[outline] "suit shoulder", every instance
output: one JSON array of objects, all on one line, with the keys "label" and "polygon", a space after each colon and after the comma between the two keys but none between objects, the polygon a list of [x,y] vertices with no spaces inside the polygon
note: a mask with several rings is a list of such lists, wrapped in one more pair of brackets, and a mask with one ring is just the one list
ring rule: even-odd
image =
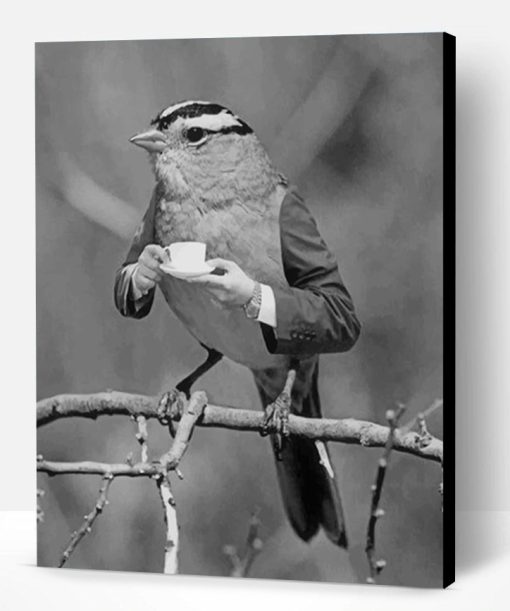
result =
[{"label": "suit shoulder", "polygon": [[280,211],[280,238],[282,258],[285,275],[290,286],[300,286],[307,283],[311,277],[317,277],[317,271],[322,270],[323,275],[332,274],[337,270],[335,260],[321,236],[315,220],[304,201],[295,188],[290,188],[283,201]]},{"label": "suit shoulder", "polygon": [[281,205],[281,213],[291,213],[293,208],[294,210],[301,209],[306,209],[305,202],[303,198],[300,194],[298,190],[294,185],[290,185],[287,189]]},{"label": "suit shoulder", "polygon": [[305,201],[298,191],[296,187],[290,186],[287,191],[281,205],[279,218],[280,226],[280,234],[283,242],[293,234],[304,235],[318,235],[318,230],[316,222],[313,216],[306,205]]}]

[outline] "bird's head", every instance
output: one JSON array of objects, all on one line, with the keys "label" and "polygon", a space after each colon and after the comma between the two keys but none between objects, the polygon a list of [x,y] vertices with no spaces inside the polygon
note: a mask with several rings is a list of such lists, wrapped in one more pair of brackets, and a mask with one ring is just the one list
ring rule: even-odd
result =
[{"label": "bird's head", "polygon": [[161,111],[151,123],[151,128],[132,137],[130,141],[148,151],[157,180],[172,197],[198,197],[201,201],[210,200],[214,204],[226,199],[230,200],[241,192],[248,191],[255,197],[259,197],[273,187],[279,175],[273,167],[264,149],[248,124],[224,106],[215,103],[198,101],[186,101],[172,105]]}]

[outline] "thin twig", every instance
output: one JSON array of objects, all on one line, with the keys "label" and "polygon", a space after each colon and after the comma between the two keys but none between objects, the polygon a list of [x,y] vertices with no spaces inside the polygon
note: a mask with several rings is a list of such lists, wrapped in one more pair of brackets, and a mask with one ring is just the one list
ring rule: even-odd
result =
[{"label": "thin twig", "polygon": [[[111,391],[88,395],[62,395],[42,400],[38,403],[37,412],[38,427],[65,417],[81,417],[94,419],[103,415],[143,415],[147,418],[159,418],[158,409],[159,398]],[[348,418],[340,420],[305,418],[290,414],[288,426],[290,435],[325,441],[333,441],[370,447],[384,447],[389,436],[389,428],[375,423]],[[208,404],[195,424],[199,426],[224,428],[234,430],[261,432],[265,417],[263,413],[250,410],[212,405]],[[443,456],[443,442],[433,436],[424,448],[420,442],[420,437],[418,433],[396,431],[393,442],[393,450],[441,463]]]},{"label": "thin twig", "polygon": [[183,406],[183,413],[181,417],[170,449],[160,457],[159,463],[164,472],[157,477],[157,483],[164,510],[166,532],[164,574],[178,574],[179,531],[175,500],[173,494],[168,470],[176,470],[178,476],[182,479],[178,466],[189,444],[196,422],[202,415],[207,402],[207,395],[203,392],[199,391],[193,393],[188,401]]},{"label": "thin twig", "polygon": [[139,414],[132,417],[137,425],[137,432],[135,436],[140,446],[141,452],[141,463],[148,463],[148,438],[147,421],[144,415]]},{"label": "thin twig", "polygon": [[108,505],[107,494],[110,486],[113,480],[113,474],[105,474],[103,478],[103,482],[99,491],[99,495],[92,511],[84,517],[84,521],[78,530],[72,533],[70,540],[63,553],[62,554],[58,567],[62,568],[67,561],[82,539],[90,532],[95,521],[104,508],[107,503]]},{"label": "thin twig", "polygon": [[137,463],[132,465],[125,463],[108,463],[92,461],[62,462],[40,459],[37,462],[37,471],[45,473],[49,475],[72,474],[105,475],[109,473],[115,477],[123,476],[128,477],[149,477],[158,476],[164,471],[158,462],[150,463]]},{"label": "thin twig", "polygon": [[159,475],[157,481],[158,489],[163,506],[166,531],[164,563],[164,568],[163,572],[166,574],[178,574],[178,568],[179,532],[177,517],[175,500],[172,492],[169,474]]},{"label": "thin twig", "polygon": [[384,481],[390,456],[394,443],[399,420],[405,409],[403,405],[399,404],[397,410],[388,410],[386,413],[386,418],[388,422],[390,431],[385,447],[383,455],[380,459],[378,465],[375,482],[371,488],[371,503],[369,520],[367,530],[365,550],[369,566],[370,575],[367,579],[367,583],[374,584],[376,578],[386,565],[385,559],[375,559],[375,533],[377,520],[384,515],[384,511],[379,506]]},{"label": "thin twig", "polygon": [[188,446],[194,427],[199,419],[202,415],[207,404],[207,397],[205,393],[201,391],[195,391],[192,395],[184,410],[184,412],[181,418],[170,450],[160,458],[160,463],[165,466],[167,470],[175,469],[179,464]]},{"label": "thin twig", "polygon": [[263,543],[259,535],[259,528],[261,524],[260,520],[258,516],[258,511],[255,511],[250,518],[248,533],[243,556],[240,557],[236,547],[231,545],[224,546],[223,550],[224,554],[228,557],[231,563],[231,569],[230,576],[235,577],[247,577],[255,559],[262,549]]},{"label": "thin twig", "polygon": [[[429,444],[434,443],[435,439],[428,430],[427,419],[437,410],[443,407],[443,399],[436,399],[427,409],[422,412],[420,412],[408,423],[399,429],[401,433],[406,433],[412,430],[416,425],[418,429],[417,442],[421,448],[426,448]],[[443,481],[441,481],[438,490],[441,496],[441,511],[443,511]],[[441,457],[441,466],[443,471],[442,462],[442,454]]]},{"label": "thin twig", "polygon": [[433,414],[434,412],[443,407],[443,399],[436,399],[429,407],[422,412],[420,412],[407,423],[399,428],[400,433],[406,433],[412,430],[417,424],[420,425],[420,422],[423,422]]}]

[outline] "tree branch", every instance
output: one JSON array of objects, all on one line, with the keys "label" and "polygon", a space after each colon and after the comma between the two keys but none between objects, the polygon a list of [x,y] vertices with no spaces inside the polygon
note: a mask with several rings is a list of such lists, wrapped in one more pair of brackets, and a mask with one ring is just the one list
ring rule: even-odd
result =
[{"label": "tree branch", "polygon": [[382,490],[390,456],[393,448],[396,436],[398,423],[401,416],[405,409],[404,405],[399,405],[397,411],[391,410],[387,410],[386,417],[389,424],[390,433],[387,439],[383,455],[380,459],[378,465],[375,482],[371,488],[372,494],[369,520],[367,528],[366,543],[365,549],[370,571],[370,575],[367,579],[367,583],[374,584],[376,578],[386,565],[385,559],[375,559],[375,532],[378,519],[384,515],[384,511],[379,506]]},{"label": "tree branch", "polygon": [[168,474],[159,477],[157,484],[164,511],[164,517],[166,528],[165,555],[164,556],[164,568],[163,572],[166,574],[178,574],[178,568],[179,530],[177,518],[176,503],[173,494]]},{"label": "tree branch", "polygon": [[[105,415],[124,415],[135,416],[142,415],[148,418],[159,418],[158,409],[159,397],[154,397],[111,391],[87,395],[61,395],[39,401],[37,405],[37,425],[42,426],[64,417],[80,417],[93,419]],[[336,420],[304,418],[290,414],[289,419],[289,434],[318,440],[360,445],[367,447],[385,447],[389,433],[389,427],[365,421],[349,418]],[[224,428],[235,430],[260,432],[264,422],[264,413],[249,410],[208,404],[204,409],[203,414],[197,418],[195,424],[199,426]],[[393,450],[441,463],[443,458],[443,441],[431,436],[427,444],[423,445],[421,436],[413,431],[403,432],[396,430],[393,442]],[[129,472],[129,466],[121,465],[118,475],[136,476],[134,472]]]},{"label": "tree branch", "polygon": [[147,462],[147,431],[144,416],[138,416],[137,421],[140,428],[136,438],[142,446],[142,461],[135,464],[130,462],[122,463],[108,463],[93,461],[69,462],[47,461],[41,456],[37,456],[37,471],[46,473],[50,475],[67,474],[92,474],[109,475],[113,477],[123,476],[128,477],[153,477],[159,479],[171,470],[178,471],[178,467],[190,441],[194,426],[204,411],[207,401],[205,393],[198,391],[193,393],[186,405],[184,413],[180,419],[175,438],[169,450],[160,457],[158,461]]},{"label": "tree branch", "polygon": [[62,555],[58,567],[62,568],[82,539],[90,532],[93,524],[108,502],[107,497],[108,490],[113,480],[113,476],[110,474],[105,474],[103,477],[103,482],[99,492],[99,494],[93,509],[89,514],[84,517],[84,521],[81,526],[77,531],[73,532],[69,542]]},{"label": "tree branch", "polygon": [[160,463],[139,463],[131,465],[126,463],[108,463],[92,461],[65,462],[51,461],[45,460],[42,458],[38,458],[37,463],[37,471],[45,473],[49,475],[72,474],[105,475],[109,473],[114,477],[124,476],[129,477],[158,477],[163,471]]},{"label": "tree branch", "polygon": [[160,458],[160,463],[168,470],[177,468],[188,446],[194,427],[199,419],[202,415],[207,404],[207,397],[204,392],[198,391],[192,394],[190,399],[180,420],[173,443],[169,451]]},{"label": "tree branch", "polygon": [[249,522],[249,527],[244,552],[242,558],[239,554],[236,547],[232,545],[225,545],[222,552],[229,558],[231,565],[230,577],[247,577],[255,559],[262,549],[263,543],[259,535],[259,529],[261,524],[257,510],[252,515]]},{"label": "tree branch", "polygon": [[147,424],[145,416],[140,414],[133,418],[137,425],[137,432],[135,436],[137,441],[140,446],[141,457],[140,459],[142,463],[148,463],[148,435]]},{"label": "tree branch", "polygon": [[400,431],[404,433],[410,431],[418,424],[420,430],[420,434],[423,433],[423,427],[427,418],[431,416],[434,412],[443,407],[443,399],[436,399],[427,409],[422,412],[420,412],[409,422],[400,428]]},{"label": "tree branch", "polygon": [[141,447],[141,462],[134,464],[129,460],[125,463],[111,464],[91,461],[73,462],[61,462],[45,461],[42,456],[37,456],[37,470],[51,475],[64,474],[103,474],[103,485],[99,492],[99,497],[92,512],[88,514],[79,530],[73,533],[71,539],[60,560],[59,567],[63,566],[81,540],[91,529],[92,525],[107,503],[106,496],[110,485],[114,478],[119,476],[138,477],[151,477],[157,481],[158,491],[163,505],[166,530],[164,573],[175,574],[178,570],[178,553],[179,535],[175,500],[172,492],[169,471],[174,469],[181,478],[178,466],[189,444],[195,424],[202,414],[207,403],[207,398],[204,392],[194,392],[189,401],[184,401],[184,412],[180,418],[175,437],[169,450],[160,457],[159,461],[148,463],[148,436],[145,416],[140,414],[131,417],[137,422],[138,431],[136,437]]},{"label": "tree branch", "polygon": [[[101,415],[129,415],[138,427],[136,437],[141,449],[141,461],[133,465],[132,452],[125,463],[107,463],[91,461],[73,462],[46,461],[42,456],[37,456],[37,470],[51,475],[64,474],[99,474],[103,476],[103,483],[93,511],[87,515],[80,529],[72,534],[70,541],[62,556],[59,566],[63,566],[75,548],[91,529],[92,525],[107,503],[106,495],[114,477],[150,477],[156,480],[164,511],[166,533],[164,573],[177,573],[179,536],[175,500],[171,488],[170,471],[174,470],[182,478],[178,468],[196,425],[225,428],[263,433],[266,416],[263,412],[255,412],[243,409],[209,405],[204,392],[194,392],[188,402],[181,392],[166,393],[167,399],[109,391],[90,395],[62,395],[40,401],[37,406],[37,421],[39,427],[62,418],[75,416],[95,419]],[[371,509],[367,533],[366,552],[370,568],[370,576],[367,581],[372,583],[385,565],[385,560],[375,560],[375,529],[377,520],[384,512],[378,507],[389,457],[392,450],[408,453],[430,460],[442,463],[443,443],[429,433],[424,418],[443,405],[438,399],[430,408],[419,414],[405,428],[397,429],[398,421],[403,409],[387,412],[388,427],[369,422],[352,419],[333,420],[305,418],[293,415],[289,415],[288,434],[322,441],[334,441],[371,447],[385,446],[384,456],[380,459],[375,483],[372,487]],[[242,558],[233,546],[226,546],[224,550],[231,560],[233,577],[247,575],[256,556],[260,551],[262,543],[258,535],[259,521],[255,514],[251,519],[246,547]],[[178,422],[172,445],[157,461],[148,462],[147,418],[158,419],[161,424]],[[290,391],[294,377],[291,369],[287,378],[286,389]],[[418,433],[410,431],[416,424],[419,429]]]}]

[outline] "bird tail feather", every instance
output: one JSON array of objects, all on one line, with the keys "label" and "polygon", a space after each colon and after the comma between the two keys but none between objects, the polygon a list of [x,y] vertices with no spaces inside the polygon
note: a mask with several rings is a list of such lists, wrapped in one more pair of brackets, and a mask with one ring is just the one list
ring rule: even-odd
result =
[{"label": "bird tail feather", "polygon": [[[276,460],[276,468],[286,514],[294,530],[301,539],[308,541],[322,528],[329,539],[336,545],[347,548],[348,544],[343,508],[336,482],[335,473],[331,463],[327,446],[324,442],[303,438],[290,437],[285,443],[280,456],[281,460]],[[299,407],[299,415],[307,417],[320,417],[321,413],[318,389],[318,369],[317,364],[312,376],[310,391]],[[255,375],[260,395],[265,405],[271,401],[266,392]]]},{"label": "bird tail feather", "polygon": [[[289,521],[299,537],[306,541],[310,540],[322,526],[328,538],[335,544],[345,548],[348,544],[342,505],[336,484],[334,473],[328,460],[328,467],[326,467],[317,446],[320,442],[316,442],[306,439],[293,439],[288,441],[281,454],[281,460],[276,460],[276,467],[284,505]],[[322,451],[327,457],[327,449],[324,443]]]}]

